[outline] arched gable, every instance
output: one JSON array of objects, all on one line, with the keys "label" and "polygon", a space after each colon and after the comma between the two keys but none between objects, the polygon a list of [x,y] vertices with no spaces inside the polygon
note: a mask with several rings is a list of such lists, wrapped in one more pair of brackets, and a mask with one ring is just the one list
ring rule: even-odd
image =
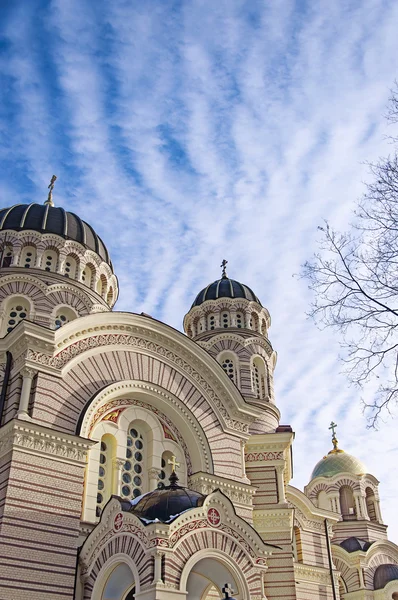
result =
[{"label": "arched gable", "polygon": [[[263,574],[267,568],[266,561],[272,547],[267,546],[256,531],[245,521],[237,516],[231,502],[220,491],[216,491],[207,496],[202,506],[184,512],[169,524],[149,523],[145,525],[133,514],[128,512],[129,504],[121,502],[119,498],[113,497],[105,507],[100,522],[90,534],[83,545],[79,558],[80,572],[84,590],[84,600],[94,600],[93,592],[97,581],[109,566],[116,556],[122,560],[124,555],[128,555],[134,564],[138,589],[142,590],[153,581],[155,574],[163,579],[163,584],[179,593],[185,591],[188,577],[193,566],[206,555],[235,568],[234,574],[239,582],[244,597],[264,597]],[[159,561],[163,562],[163,569],[159,570]]]}]

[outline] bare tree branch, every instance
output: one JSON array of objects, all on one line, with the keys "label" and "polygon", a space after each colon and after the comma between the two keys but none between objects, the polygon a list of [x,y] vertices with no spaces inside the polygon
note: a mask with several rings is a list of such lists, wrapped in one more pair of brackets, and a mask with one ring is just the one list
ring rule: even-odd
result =
[{"label": "bare tree branch", "polygon": [[[390,155],[369,166],[373,179],[357,206],[355,213],[355,222],[350,233],[341,233],[334,230],[327,222],[318,229],[323,233],[319,252],[303,265],[302,275],[308,280],[310,289],[314,292],[314,300],[309,314],[319,326],[336,328],[342,335],[341,345],[344,349],[344,361],[348,378],[361,387],[373,378],[379,379],[381,383],[373,403],[363,405],[367,412],[370,426],[375,426],[380,416],[398,402],[398,155],[396,150],[398,137],[389,137],[395,151]],[[387,119],[392,124],[398,123],[398,83],[396,82],[391,96]]]}]

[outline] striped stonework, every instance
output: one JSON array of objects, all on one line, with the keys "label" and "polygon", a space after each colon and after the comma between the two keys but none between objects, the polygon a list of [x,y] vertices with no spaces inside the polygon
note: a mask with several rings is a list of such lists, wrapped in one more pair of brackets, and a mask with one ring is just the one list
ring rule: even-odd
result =
[{"label": "striped stonework", "polygon": [[0,448],[1,463],[8,474],[7,489],[2,505],[1,533],[2,541],[2,554],[0,564],[0,597],[22,600],[28,596],[33,600],[72,600],[76,560],[76,548],[80,524],[84,467],[90,442],[73,436],[60,436],[40,426],[14,420],[1,429]]}]

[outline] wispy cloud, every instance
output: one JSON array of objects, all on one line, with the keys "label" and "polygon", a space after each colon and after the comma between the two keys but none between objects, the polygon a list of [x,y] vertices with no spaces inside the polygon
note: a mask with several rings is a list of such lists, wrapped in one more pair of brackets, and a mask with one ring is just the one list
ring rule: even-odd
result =
[{"label": "wispy cloud", "polygon": [[178,328],[198,289],[217,277],[221,258],[229,259],[229,275],[252,286],[272,314],[271,340],[279,355],[275,378],[277,398],[285,422],[291,422],[297,433],[295,448],[295,483],[302,486],[308,479],[315,459],[328,451],[328,422],[338,420],[342,447],[363,459],[380,481],[385,516],[398,540],[398,526],[394,524],[394,497],[398,492],[393,474],[398,452],[394,437],[395,421],[381,425],[382,432],[369,432],[360,410],[358,389],[349,388],[337,362],[338,340],[331,332],[319,331],[304,317],[310,300],[305,283],[292,277],[316,247],[317,226],[324,217],[343,229],[348,223],[354,200],[361,195],[368,174],[364,163],[388,151],[384,114],[391,84],[396,77],[398,4],[388,0],[271,3],[237,0],[133,3],[121,1],[33,0],[3,7],[0,72],[3,101],[0,114],[1,156],[5,169],[0,178],[2,205],[45,198],[47,180],[57,172],[57,201],[89,221],[109,245],[121,286],[118,309],[148,312]]}]

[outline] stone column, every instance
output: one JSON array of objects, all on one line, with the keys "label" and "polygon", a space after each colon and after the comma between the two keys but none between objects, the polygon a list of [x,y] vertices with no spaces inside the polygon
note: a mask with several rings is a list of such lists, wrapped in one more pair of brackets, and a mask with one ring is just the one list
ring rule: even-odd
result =
[{"label": "stone column", "polygon": [[156,489],[159,482],[159,473],[160,469],[155,469],[157,468],[153,467],[148,470],[149,487],[149,491],[152,491]]},{"label": "stone column", "polygon": [[154,556],[154,577],[153,582],[154,584],[159,583],[163,583],[162,576],[162,561],[164,554],[164,553],[157,552]]},{"label": "stone column", "polygon": [[26,367],[21,371],[22,379],[22,386],[20,398],[19,408],[17,418],[24,420],[31,420],[31,418],[28,411],[29,407],[29,403],[32,384],[33,379],[36,373],[37,372],[32,369]]},{"label": "stone column", "polygon": [[121,490],[123,482],[122,481],[122,473],[124,465],[126,461],[126,458],[117,457],[113,459],[113,477],[114,479],[112,487],[112,492],[120,496],[122,495]]}]

